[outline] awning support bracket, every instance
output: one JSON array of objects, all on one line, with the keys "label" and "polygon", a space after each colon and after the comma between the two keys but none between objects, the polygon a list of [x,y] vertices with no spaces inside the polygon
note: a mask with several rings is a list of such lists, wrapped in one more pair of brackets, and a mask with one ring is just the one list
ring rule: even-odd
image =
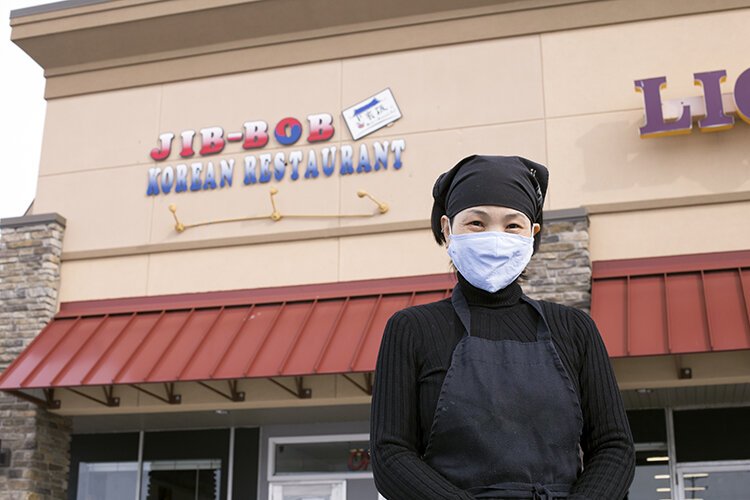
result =
[{"label": "awning support bracket", "polygon": [[114,388],[113,384],[108,386],[102,386],[105,398],[104,400],[94,397],[83,392],[70,387],[67,387],[66,389],[80,396],[103,405],[109,407],[118,407],[120,403],[120,398],[115,396],[114,395]]},{"label": "awning support bracket", "polygon": [[54,399],[54,388],[43,389],[45,397],[46,407],[49,409],[59,409],[61,406],[61,401],[58,399]]},{"label": "awning support bracket", "polygon": [[233,402],[240,402],[245,400],[245,391],[237,391],[238,384],[238,380],[228,380],[229,391],[229,395],[213,387],[202,381],[198,381],[198,384],[208,389]]},{"label": "awning support bracket", "polygon": [[341,374],[344,378],[350,382],[366,394],[366,395],[371,396],[372,394],[372,372],[368,372],[363,374],[364,378],[364,386],[346,374]]},{"label": "awning support bracket", "polygon": [[131,387],[137,390],[168,404],[181,404],[181,395],[174,393],[174,383],[164,383],[166,395],[166,397],[161,396],[153,392],[143,388],[135,384],[130,384]]},{"label": "awning support bracket", "polygon": [[172,382],[164,384],[168,399],[168,404],[181,404],[181,395],[175,394],[174,389],[175,384]]},{"label": "awning support bracket", "polygon": [[274,379],[270,377],[267,379],[299,399],[310,399],[312,396],[312,389],[303,387],[303,377],[299,376],[294,377],[295,381],[296,390],[290,389],[285,385]]}]

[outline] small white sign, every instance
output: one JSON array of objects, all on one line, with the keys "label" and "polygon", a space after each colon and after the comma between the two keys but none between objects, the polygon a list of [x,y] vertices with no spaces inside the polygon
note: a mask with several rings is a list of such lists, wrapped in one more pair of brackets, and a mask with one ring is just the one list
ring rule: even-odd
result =
[{"label": "small white sign", "polygon": [[402,116],[390,89],[385,89],[379,93],[360,102],[349,108],[345,109],[342,113],[348,128],[354,140],[358,140],[363,137],[397,120]]}]

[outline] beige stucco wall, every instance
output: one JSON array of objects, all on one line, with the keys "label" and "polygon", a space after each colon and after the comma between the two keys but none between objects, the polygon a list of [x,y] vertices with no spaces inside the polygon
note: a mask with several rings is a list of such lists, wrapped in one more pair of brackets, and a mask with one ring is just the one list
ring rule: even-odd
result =
[{"label": "beige stucco wall", "polygon": [[[750,194],[750,125],[741,122],[726,132],[643,140],[637,134],[643,119],[642,96],[634,91],[633,80],[663,75],[669,79],[664,99],[702,95],[693,82],[692,73],[726,68],[728,76],[722,92],[731,92],[737,75],[749,66],[742,52],[750,9],[746,9],[403,51],[49,100],[35,212],[58,212],[68,219],[62,270],[61,300],[243,288],[445,272],[448,260],[425,228],[431,205],[430,189],[436,176],[468,153],[519,154],[547,164],[552,172],[547,210],[615,204],[606,214],[592,209],[591,250],[595,260],[750,248],[750,232],[735,229],[747,226],[748,202],[716,203],[722,197]],[[150,153],[159,134],[220,125],[226,132],[240,130],[244,121],[265,120],[271,129],[281,117],[294,116],[304,123],[307,115],[324,112],[334,115],[336,132],[332,142],[281,147],[272,138],[265,149],[245,152],[235,142],[218,156],[191,161],[235,159],[234,186],[215,190],[146,197]],[[246,186],[242,185],[243,156],[354,144],[340,117],[340,110],[390,87],[403,113],[402,120],[359,141],[405,139],[404,168],[361,174],[292,180]],[[354,195],[362,188],[389,204],[389,213],[367,219],[317,219],[225,223],[176,233],[168,205],[174,203],[184,223],[269,214],[269,186],[278,187],[277,201],[282,214],[344,214],[376,211],[373,204]],[[656,210],[635,210],[645,200],[704,200],[713,195],[713,201]],[[710,239],[695,237],[695,228],[718,227]],[[269,238],[293,239],[304,233],[306,240],[267,243]],[[180,164],[175,150],[163,166]],[[348,231],[373,234],[344,235]]]},{"label": "beige stucco wall", "polygon": [[590,250],[592,260],[640,258],[681,254],[718,252],[750,249],[750,202],[737,202],[674,208],[659,209],[603,214],[590,215]]}]

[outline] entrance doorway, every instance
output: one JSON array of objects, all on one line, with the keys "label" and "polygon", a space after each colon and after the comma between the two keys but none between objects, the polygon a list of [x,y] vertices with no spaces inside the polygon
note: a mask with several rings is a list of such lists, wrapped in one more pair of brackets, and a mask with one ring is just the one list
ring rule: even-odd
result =
[{"label": "entrance doorway", "polygon": [[750,460],[743,461],[705,462],[683,463],[677,464],[676,469],[678,484],[678,498],[688,500],[692,499],[713,500],[736,500],[742,498],[748,498],[750,485]]}]

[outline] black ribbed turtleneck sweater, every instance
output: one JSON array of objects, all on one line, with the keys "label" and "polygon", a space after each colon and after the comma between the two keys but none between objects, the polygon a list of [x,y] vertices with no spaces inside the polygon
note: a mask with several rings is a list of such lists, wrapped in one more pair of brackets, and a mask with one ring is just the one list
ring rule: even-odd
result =
[{"label": "black ribbed turtleneck sweater", "polygon": [[[440,390],[454,350],[463,333],[463,329],[448,297],[441,301],[400,310],[390,318],[385,329],[377,362],[371,412],[371,453],[376,486],[388,500],[409,500],[472,499],[471,495],[455,487],[420,459],[426,446]],[[581,445],[584,455],[584,469],[574,486],[569,500],[619,500],[624,498],[634,473],[634,451],[627,418],[604,344],[593,321],[586,313],[566,306],[540,301],[551,330],[553,342],[565,368],[576,386],[584,417]],[[459,273],[458,278],[470,308],[472,335],[497,340],[535,341],[537,314],[531,306],[520,300],[523,291],[517,281],[493,294],[472,286]]]}]

